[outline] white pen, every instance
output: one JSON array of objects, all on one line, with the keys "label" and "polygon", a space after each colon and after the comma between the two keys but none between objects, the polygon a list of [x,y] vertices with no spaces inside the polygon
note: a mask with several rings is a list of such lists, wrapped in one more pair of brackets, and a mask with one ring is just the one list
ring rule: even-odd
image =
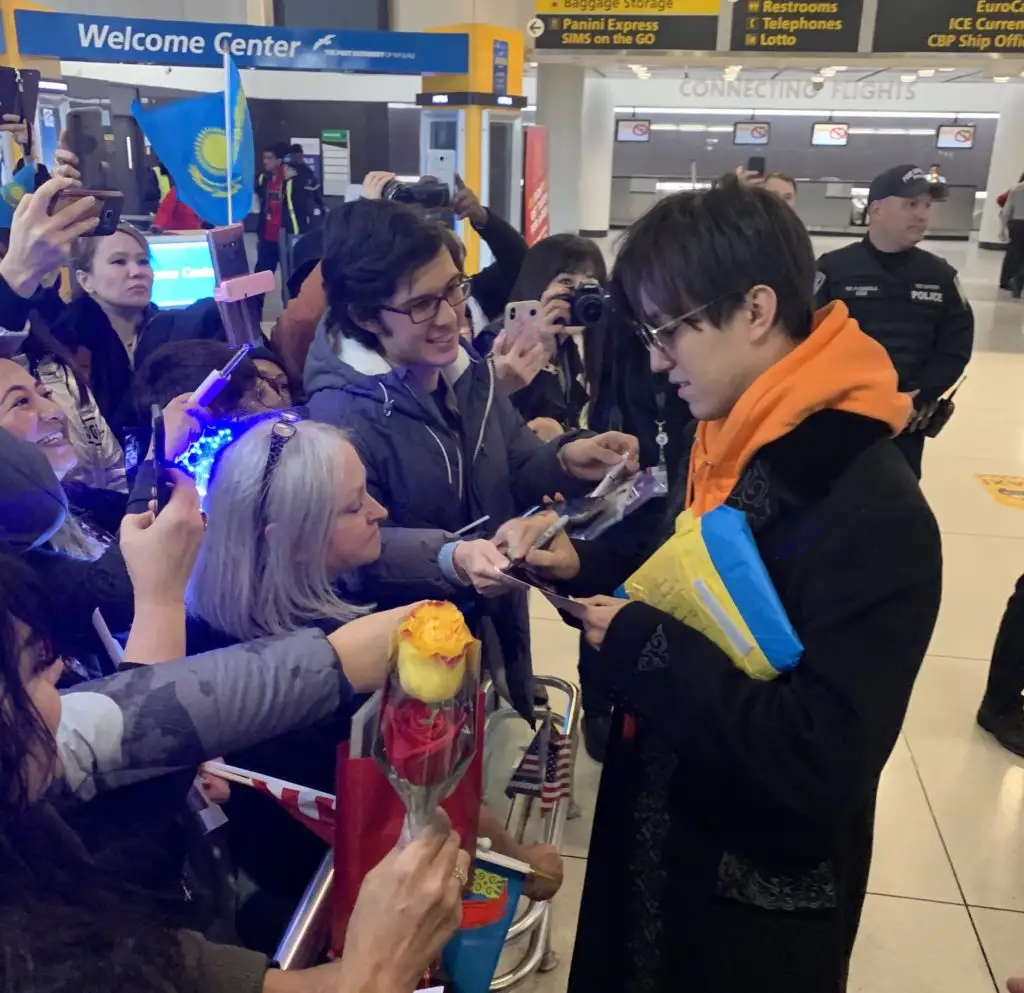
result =
[{"label": "white pen", "polygon": [[594,490],[590,494],[590,498],[599,498],[604,496],[619,480],[619,476],[629,459],[629,454],[623,454],[618,463],[609,470],[603,479]]},{"label": "white pen", "polygon": [[455,532],[455,536],[461,536],[474,530],[486,523],[490,519],[490,515],[486,515]]}]

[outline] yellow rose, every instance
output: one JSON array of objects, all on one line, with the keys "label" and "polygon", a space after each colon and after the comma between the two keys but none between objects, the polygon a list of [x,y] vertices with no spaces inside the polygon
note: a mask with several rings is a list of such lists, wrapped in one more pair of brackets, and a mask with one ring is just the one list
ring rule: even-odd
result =
[{"label": "yellow rose", "polygon": [[468,649],[475,641],[460,611],[452,603],[432,601],[420,605],[414,609],[398,629],[398,656],[397,665],[401,686],[410,697],[429,704],[436,704],[454,697],[462,686],[465,675]]}]

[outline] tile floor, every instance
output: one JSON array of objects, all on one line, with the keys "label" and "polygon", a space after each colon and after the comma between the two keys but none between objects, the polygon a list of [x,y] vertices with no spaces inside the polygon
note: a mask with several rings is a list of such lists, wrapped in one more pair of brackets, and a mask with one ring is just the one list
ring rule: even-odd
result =
[{"label": "tile floor", "polygon": [[[994,993],[1010,973],[1024,974],[1024,763],[1004,751],[974,725],[974,716],[987,673],[987,661],[1006,598],[1024,567],[1024,511],[997,505],[974,477],[980,473],[1024,474],[1024,305],[995,290],[1001,257],[968,244],[931,242],[924,246],[945,256],[958,268],[977,315],[977,346],[968,381],[958,397],[958,412],[947,431],[928,446],[923,482],[944,534],[945,594],[937,630],[913,698],[904,730],[884,775],[879,799],[875,859],[850,988],[852,993]],[[554,905],[553,946],[560,959],[557,968],[522,985],[529,993],[561,993],[566,987],[599,770],[581,751],[575,780],[582,817],[568,824],[563,847],[567,862],[566,882]],[[534,611],[534,653],[538,671],[575,679],[576,638],[542,602]],[[816,247],[823,251],[843,244],[840,239],[820,239]]]}]

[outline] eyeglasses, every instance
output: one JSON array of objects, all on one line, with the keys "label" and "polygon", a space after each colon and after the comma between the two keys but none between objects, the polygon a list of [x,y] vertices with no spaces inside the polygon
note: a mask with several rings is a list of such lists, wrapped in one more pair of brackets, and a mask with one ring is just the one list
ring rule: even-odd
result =
[{"label": "eyeglasses", "polygon": [[299,417],[295,412],[283,412],[272,428],[267,459],[263,471],[256,525],[258,534],[262,533],[267,523],[266,514],[270,488],[274,472],[280,460],[285,446],[296,433]]},{"label": "eyeglasses", "polygon": [[653,327],[642,321],[632,322],[633,329],[649,351],[655,350],[667,358],[673,359],[672,349],[676,333],[680,326],[688,323],[696,330],[696,325],[693,319],[710,308],[734,296],[743,296],[749,291],[731,291],[657,327]]},{"label": "eyeglasses", "polygon": [[263,375],[259,375],[257,385],[258,400],[266,406],[271,406],[266,403],[265,389],[269,389],[276,397],[286,403],[290,403],[291,397],[290,387],[286,378]]},{"label": "eyeglasses", "polygon": [[384,305],[380,305],[378,309],[402,315],[408,317],[413,324],[421,324],[433,320],[439,312],[442,301],[446,302],[453,308],[458,307],[471,296],[471,279],[463,276],[459,281],[448,287],[445,292],[438,296],[424,298],[417,301],[410,307],[402,308]]}]

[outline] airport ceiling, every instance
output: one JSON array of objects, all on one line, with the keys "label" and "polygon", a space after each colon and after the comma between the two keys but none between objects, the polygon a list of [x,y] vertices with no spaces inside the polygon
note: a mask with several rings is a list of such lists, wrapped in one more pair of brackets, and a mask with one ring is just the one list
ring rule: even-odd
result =
[{"label": "airport ceiling", "polygon": [[[770,64],[764,59],[747,54],[733,53],[706,58],[691,52],[637,52],[624,56],[536,51],[530,58],[540,61],[582,64],[602,75],[612,78],[635,78],[638,67],[654,79],[719,79],[728,73],[732,78],[766,80],[807,80],[822,72],[846,83],[898,81],[909,74],[917,75],[923,81],[939,83],[987,82],[997,78],[1000,82],[1024,83],[1024,60],[992,57],[929,59],[920,55],[907,56],[905,63],[893,64],[889,55],[884,64],[876,57],[860,62],[854,55],[834,56],[836,63],[824,61],[828,56],[789,58],[788,65]],[[526,74],[536,72],[536,61],[532,61]]]}]

